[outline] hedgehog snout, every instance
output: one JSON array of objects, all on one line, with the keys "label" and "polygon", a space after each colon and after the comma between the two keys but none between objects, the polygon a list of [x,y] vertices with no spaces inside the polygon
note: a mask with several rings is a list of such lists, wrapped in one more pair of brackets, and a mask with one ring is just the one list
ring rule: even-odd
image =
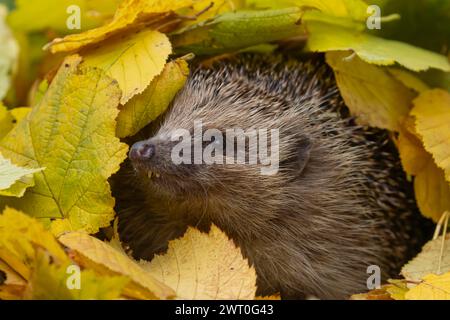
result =
[{"label": "hedgehog snout", "polygon": [[156,145],[148,141],[140,141],[132,145],[130,151],[129,156],[132,161],[147,161],[154,157],[156,153]]}]

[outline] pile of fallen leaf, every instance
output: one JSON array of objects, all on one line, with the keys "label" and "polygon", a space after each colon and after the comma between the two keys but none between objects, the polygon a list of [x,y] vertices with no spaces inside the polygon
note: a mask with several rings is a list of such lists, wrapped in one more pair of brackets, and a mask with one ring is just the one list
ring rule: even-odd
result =
[{"label": "pile of fallen leaf", "polygon": [[[369,30],[367,22],[374,14],[363,0],[44,0],[37,1],[9,0],[0,7],[0,213],[0,299],[164,299],[175,298],[198,299],[254,299],[256,290],[255,271],[223,232],[213,226],[208,235],[190,228],[183,237],[170,243],[168,252],[147,262],[133,260],[122,248],[116,231],[111,226],[115,218],[114,203],[108,179],[126,158],[128,147],[121,139],[132,136],[162,114],[184,84],[189,73],[189,61],[193,56],[216,60],[219,55],[248,51],[269,54],[276,50],[289,50],[293,52],[324,52],[328,63],[334,71],[340,91],[351,112],[361,124],[389,130],[398,148],[404,170],[413,181],[417,202],[422,214],[438,223],[435,238],[425,245],[422,252],[402,269],[401,277],[375,291],[353,296],[357,299],[450,299],[450,239],[446,235],[450,209],[450,87],[449,38],[450,4],[444,1],[373,0],[382,9],[381,30]],[[80,9],[81,30],[68,30],[67,21],[72,18],[66,9],[74,5]],[[110,231],[110,240],[104,242],[94,236],[100,229]],[[411,14],[418,20],[411,25]]]}]

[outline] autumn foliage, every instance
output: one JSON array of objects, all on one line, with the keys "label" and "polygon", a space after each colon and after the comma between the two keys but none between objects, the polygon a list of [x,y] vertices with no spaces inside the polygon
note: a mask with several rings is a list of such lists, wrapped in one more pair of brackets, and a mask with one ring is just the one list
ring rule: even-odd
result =
[{"label": "autumn foliage", "polygon": [[[399,151],[403,168],[414,185],[415,196],[421,213],[438,224],[439,230],[417,257],[403,268],[400,279],[392,280],[379,291],[357,295],[354,299],[450,299],[450,244],[446,234],[450,209],[450,66],[446,34],[429,34],[436,40],[429,44],[419,36],[417,43],[407,43],[394,31],[404,29],[402,15],[408,9],[422,11],[403,0],[405,11],[383,13],[381,30],[369,30],[367,21],[373,14],[363,0],[125,0],[121,1],[55,0],[30,1],[16,0],[12,7],[0,6],[0,213],[0,287],[0,299],[255,299],[256,274],[236,245],[214,225],[207,235],[191,227],[183,237],[170,243],[168,252],[149,261],[135,261],[121,244],[115,226],[114,200],[108,180],[126,159],[129,147],[122,139],[134,135],[164,112],[189,76],[189,61],[195,56],[206,60],[243,51],[269,54],[275,50],[324,53],[327,64],[333,69],[340,92],[352,114],[359,124],[388,130]],[[67,285],[68,267],[80,268],[83,285],[80,290],[70,290]],[[81,30],[69,30],[67,8],[74,5],[80,9]],[[439,11],[450,10],[450,5],[429,0],[429,6]],[[384,25],[389,26],[393,37],[388,40],[383,33]],[[387,10],[391,1],[374,1]],[[108,235],[106,240],[98,236],[99,231]]]}]

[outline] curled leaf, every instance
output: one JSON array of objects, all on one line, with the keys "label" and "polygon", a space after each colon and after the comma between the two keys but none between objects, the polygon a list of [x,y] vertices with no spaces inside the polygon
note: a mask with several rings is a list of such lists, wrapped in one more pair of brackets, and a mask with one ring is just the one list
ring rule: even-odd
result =
[{"label": "curled leaf", "polygon": [[121,104],[125,104],[129,99],[135,95],[143,92],[153,79],[156,76],[161,73],[168,57],[172,50],[171,45],[166,35],[156,31],[148,30],[129,35],[125,35],[117,38],[101,46],[81,53],[84,59],[84,64],[88,66],[101,68],[106,74],[117,81],[122,92],[122,96],[120,100]]},{"label": "curled leaf", "polygon": [[150,299],[167,299],[174,296],[174,292],[168,287],[159,281],[132,259],[109,245],[95,238],[83,233],[75,232],[62,235],[58,240],[66,246],[71,249],[73,258],[82,266],[94,270],[99,274],[106,275],[125,276],[132,280],[125,286],[123,294],[131,298]]},{"label": "curled leaf", "polygon": [[122,137],[131,136],[135,134],[165,111],[179,90],[183,87],[189,73],[188,65],[185,60],[179,59],[166,64],[162,73],[153,80],[143,93],[135,96],[122,107],[117,120],[117,136]]},{"label": "curled leaf", "polygon": [[191,6],[197,0],[180,0],[174,1],[158,0],[154,1],[140,0],[123,0],[114,15],[113,19],[108,23],[97,28],[78,34],[70,35],[63,38],[54,39],[48,46],[52,53],[78,50],[84,47],[98,43],[127,29],[132,29],[134,25],[143,22],[156,28],[160,25],[167,23],[174,19],[174,11],[183,8]]},{"label": "curled leaf", "polygon": [[[42,249],[36,250],[36,256],[27,288],[24,294],[24,299],[41,300],[108,300],[120,298],[121,293],[125,285],[128,283],[129,279],[121,276],[110,276],[100,275],[91,270],[80,270],[79,267],[73,264],[59,264],[52,261],[50,256]],[[80,277],[75,281],[71,281],[73,277]]]}]

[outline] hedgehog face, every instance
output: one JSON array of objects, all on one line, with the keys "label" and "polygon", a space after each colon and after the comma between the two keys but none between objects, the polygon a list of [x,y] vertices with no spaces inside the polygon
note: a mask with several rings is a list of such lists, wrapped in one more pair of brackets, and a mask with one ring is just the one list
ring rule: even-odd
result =
[{"label": "hedgehog face", "polygon": [[203,128],[197,121],[191,129],[181,129],[166,131],[162,128],[154,137],[135,143],[131,148],[129,156],[135,170],[141,178],[150,187],[165,194],[180,195],[213,193],[222,189],[225,184],[230,191],[230,186],[236,185],[231,190],[238,191],[240,186],[248,187],[253,181],[257,184],[263,180],[270,180],[279,173],[279,132],[273,129],[270,133],[266,130],[244,129],[217,129],[209,127]]},{"label": "hedgehog face", "polygon": [[130,149],[129,157],[134,168],[140,180],[144,183],[145,187],[150,188],[165,194],[170,194],[177,195],[188,192],[193,191],[193,187],[192,178],[199,169],[193,164],[175,164],[171,158],[172,149],[176,146],[176,142],[173,142],[166,138],[161,136],[156,136],[149,139],[137,142]]},{"label": "hedgehog face", "polygon": [[137,143],[131,148],[130,157],[135,169],[141,178],[153,192],[182,197],[193,196],[210,198],[216,193],[228,193],[236,197],[249,192],[253,194],[257,192],[266,195],[269,189],[280,189],[292,176],[291,172],[295,170],[295,175],[300,174],[309,158],[311,142],[303,132],[302,125],[305,121],[302,115],[285,101],[276,97],[268,96],[263,92],[240,81],[224,83],[199,82],[191,78],[183,91],[179,94],[166,114],[155,136]]}]

